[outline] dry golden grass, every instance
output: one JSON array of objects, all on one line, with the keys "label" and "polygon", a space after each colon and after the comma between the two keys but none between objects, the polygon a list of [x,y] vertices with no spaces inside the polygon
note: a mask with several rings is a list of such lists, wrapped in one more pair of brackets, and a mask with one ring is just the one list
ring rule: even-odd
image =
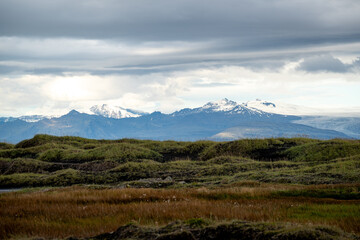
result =
[{"label": "dry golden grass", "polygon": [[[297,222],[305,224],[322,224],[339,227],[348,232],[360,233],[359,200],[338,200],[322,198],[288,197],[275,197],[270,194],[276,190],[320,189],[334,186],[291,186],[276,184],[263,184],[250,187],[238,185],[226,188],[172,189],[89,189],[85,187],[71,187],[26,193],[8,193],[0,195],[0,238],[19,237],[29,237],[62,238],[71,236],[80,237],[87,237],[96,235],[101,233],[113,231],[122,225],[132,222],[143,225],[163,225],[175,220],[184,220],[192,218],[205,218],[214,221],[240,220],[272,222]],[[327,211],[333,211],[337,211],[337,215],[329,215]],[[351,211],[355,214],[348,214],[341,211]],[[311,215],[315,213],[316,217]]]}]

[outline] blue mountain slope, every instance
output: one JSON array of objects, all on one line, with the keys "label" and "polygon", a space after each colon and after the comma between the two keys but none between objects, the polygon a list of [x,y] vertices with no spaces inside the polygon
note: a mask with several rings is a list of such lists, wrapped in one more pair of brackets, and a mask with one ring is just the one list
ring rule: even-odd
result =
[{"label": "blue mountain slope", "polygon": [[322,129],[329,129],[334,130],[345,133],[347,135],[354,138],[360,139],[360,117],[347,117],[325,116],[304,116],[299,120],[295,120],[294,123],[297,123],[306,125]]},{"label": "blue mountain slope", "polygon": [[252,122],[247,122],[231,128],[225,130],[211,137],[211,139],[216,140],[231,140],[243,138],[259,138],[282,137],[304,137],[320,139],[345,138],[349,138],[346,134],[332,130],[328,130],[320,129],[305,125],[288,122],[274,122],[270,121],[264,122],[265,121],[259,122],[254,121]]},{"label": "blue mountain slope", "polygon": [[164,114],[157,112],[147,115],[135,118],[112,119],[101,116],[80,113],[74,110],[65,115],[58,118],[44,119],[37,122],[27,122],[20,120],[16,120],[9,122],[0,122],[0,140],[13,143],[30,138],[37,134],[41,133],[62,136],[66,135],[79,136],[87,138],[100,139],[137,138],[164,140],[170,139],[175,140],[223,139],[220,133],[231,131],[235,133],[235,138],[250,137],[257,137],[255,138],[305,135],[315,138],[327,139],[332,138],[346,138],[347,135],[334,131],[326,130],[305,126],[300,124],[292,123],[292,121],[301,119],[298,117],[266,113],[241,107],[235,107],[230,110],[206,109],[189,109],[171,114]]}]

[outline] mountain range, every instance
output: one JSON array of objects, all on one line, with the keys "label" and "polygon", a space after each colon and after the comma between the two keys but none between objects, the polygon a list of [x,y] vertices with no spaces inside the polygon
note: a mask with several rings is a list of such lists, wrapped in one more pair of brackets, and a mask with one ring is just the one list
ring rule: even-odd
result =
[{"label": "mountain range", "polygon": [[[0,118],[0,141],[15,143],[32,137],[37,134],[48,134],[60,136],[69,135],[97,139],[109,139],[130,138],[164,140],[190,140],[190,141],[207,139],[212,140],[232,140],[242,138],[291,137],[298,136],[321,139],[344,138],[360,138],[360,117],[323,116],[311,115],[301,116],[303,115],[285,114],[286,107],[282,106],[279,111],[277,104],[270,102],[258,100],[241,104],[226,99],[215,102],[210,102],[198,108],[187,108],[168,114],[159,112],[147,113],[135,110],[111,106],[105,104],[93,106],[89,109],[93,114],[81,113],[73,109],[68,114],[58,117],[52,117],[36,115],[30,116]],[[297,111],[292,105],[292,111]],[[275,113],[280,111],[284,114]]]}]

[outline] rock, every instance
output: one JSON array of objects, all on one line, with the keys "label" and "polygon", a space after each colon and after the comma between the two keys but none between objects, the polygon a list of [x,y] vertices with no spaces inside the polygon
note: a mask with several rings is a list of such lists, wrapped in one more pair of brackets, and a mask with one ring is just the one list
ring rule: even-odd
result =
[{"label": "rock", "polygon": [[163,180],[169,182],[173,181],[174,180],[170,177],[172,176],[168,176]]}]

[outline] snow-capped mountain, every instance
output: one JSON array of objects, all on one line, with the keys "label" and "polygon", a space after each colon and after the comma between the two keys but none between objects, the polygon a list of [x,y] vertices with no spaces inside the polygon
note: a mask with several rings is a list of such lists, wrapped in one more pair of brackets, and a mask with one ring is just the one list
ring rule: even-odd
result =
[{"label": "snow-capped mountain", "polygon": [[183,109],[179,111],[173,113],[172,116],[178,116],[199,113],[203,113],[222,112],[228,114],[238,114],[259,115],[265,115],[265,116],[269,115],[269,113],[261,110],[259,109],[247,107],[245,104],[238,104],[237,102],[224,98],[223,100],[217,101],[209,102],[204,105],[201,107],[192,109],[188,108]]},{"label": "snow-capped mountain", "polygon": [[127,109],[117,106],[113,106],[106,104],[102,104],[104,105],[95,105],[90,108],[90,111],[96,115],[103,116],[103,117],[119,119],[124,118],[129,118],[138,117],[149,114],[147,113],[131,109]]}]

